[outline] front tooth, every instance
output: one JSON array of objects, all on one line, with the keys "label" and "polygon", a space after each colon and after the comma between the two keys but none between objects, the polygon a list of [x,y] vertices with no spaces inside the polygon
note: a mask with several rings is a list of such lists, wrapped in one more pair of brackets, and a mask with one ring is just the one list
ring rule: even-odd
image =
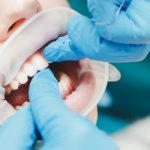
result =
[{"label": "front tooth", "polygon": [[42,56],[43,55],[38,53],[34,55],[31,59],[31,63],[32,63],[35,68],[36,66],[36,69],[40,71],[48,67],[48,63],[44,57]]},{"label": "front tooth", "polygon": [[37,73],[37,69],[35,67],[28,63],[25,63],[22,68],[22,72],[24,72],[27,76],[31,77],[35,75]]},{"label": "front tooth", "polygon": [[15,80],[13,80],[10,84],[10,89],[13,90],[17,90],[19,86],[19,82]]},{"label": "front tooth", "polygon": [[27,75],[22,72],[19,72],[19,73],[16,78],[17,81],[21,84],[25,84],[28,80],[28,79]]}]

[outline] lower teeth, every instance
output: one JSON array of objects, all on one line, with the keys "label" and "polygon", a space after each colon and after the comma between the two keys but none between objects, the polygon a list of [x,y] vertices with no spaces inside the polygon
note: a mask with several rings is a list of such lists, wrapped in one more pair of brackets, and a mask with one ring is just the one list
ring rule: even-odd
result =
[{"label": "lower teeth", "polygon": [[[28,81],[25,85],[20,85],[19,88],[16,88],[18,90],[15,90],[15,88],[12,88],[11,87],[10,85],[5,88],[6,90],[6,94],[5,92],[6,98],[10,104],[14,107],[16,107],[17,105],[17,109],[21,109],[18,106],[22,106],[25,101],[28,100],[28,90],[31,79],[30,77]],[[55,67],[55,63],[51,64],[50,64],[49,68],[53,71],[55,75],[58,80],[59,85],[61,94],[62,94],[63,99],[65,99],[67,95],[71,94],[74,89],[75,89],[74,85],[71,80],[69,76],[67,74],[60,70],[60,64],[57,64]]]}]

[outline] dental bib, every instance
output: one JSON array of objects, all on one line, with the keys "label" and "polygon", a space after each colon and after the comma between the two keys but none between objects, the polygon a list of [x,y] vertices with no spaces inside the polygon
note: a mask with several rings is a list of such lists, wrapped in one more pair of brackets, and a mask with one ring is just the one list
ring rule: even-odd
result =
[{"label": "dental bib", "polygon": [[[12,35],[7,41],[0,46],[0,103],[0,125],[10,116],[17,111],[5,100],[5,89],[4,87],[10,83],[16,75],[23,64],[26,60],[38,50],[42,47],[49,42],[54,40],[63,35],[66,34],[66,26],[69,19],[71,17],[78,14],[78,13],[70,9],[64,8],[53,8],[42,11],[27,21],[19,28]],[[91,72],[94,77],[96,83],[93,91],[91,100],[84,107],[80,112],[80,113],[85,116],[94,109],[103,95],[105,91],[108,81],[117,81],[120,77],[120,73],[113,66],[109,64],[104,62],[100,62],[86,59],[80,61],[80,65],[82,66],[80,73],[82,74],[88,70]]]}]

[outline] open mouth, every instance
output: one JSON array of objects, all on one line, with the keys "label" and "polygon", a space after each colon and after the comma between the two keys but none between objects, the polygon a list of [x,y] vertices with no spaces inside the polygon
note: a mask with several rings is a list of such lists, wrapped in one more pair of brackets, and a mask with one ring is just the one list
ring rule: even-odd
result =
[{"label": "open mouth", "polygon": [[[108,63],[93,61],[86,59],[76,62],[48,63],[43,56],[40,47],[41,47],[50,41],[52,41],[65,33],[66,33],[66,25],[68,20],[71,16],[75,14],[74,11],[64,9],[63,7],[58,9],[53,9],[42,12],[28,21],[15,32],[8,40],[3,46],[1,50],[2,52],[0,68],[5,74],[5,78],[4,82],[5,88],[5,100],[1,101],[2,105],[0,105],[0,123],[4,123],[2,122],[22,107],[27,104],[29,100],[28,95],[28,91],[31,79],[37,72],[49,67],[52,70],[58,81],[59,88],[63,99],[67,106],[72,110],[76,112],[80,112],[81,114],[86,115],[90,113],[96,106],[98,102],[102,96],[105,90],[108,80]],[[7,64],[4,63],[7,58]],[[35,51],[39,49],[39,51]]]},{"label": "open mouth", "polygon": [[59,88],[63,99],[68,106],[70,108],[74,111],[80,112],[91,99],[93,95],[94,87],[95,89],[95,81],[94,74],[91,72],[94,71],[90,68],[90,64],[88,60],[84,60],[77,62],[72,62],[52,63],[48,64],[48,63],[45,59],[42,54],[42,51],[39,51],[34,54],[28,59],[25,62],[16,76],[11,82],[10,84],[5,87],[6,91],[5,93],[6,99],[16,110],[20,109],[23,106],[29,102],[28,93],[30,82],[32,78],[37,72],[46,68],[49,67],[53,72],[58,81]]}]

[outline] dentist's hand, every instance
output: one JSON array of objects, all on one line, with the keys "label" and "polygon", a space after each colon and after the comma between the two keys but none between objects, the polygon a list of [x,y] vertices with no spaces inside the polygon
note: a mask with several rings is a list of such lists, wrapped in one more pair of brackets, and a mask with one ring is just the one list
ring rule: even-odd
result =
[{"label": "dentist's hand", "polygon": [[36,140],[34,123],[33,121],[32,114],[31,114],[29,106],[26,107],[22,109],[13,116],[8,119],[4,124],[0,126],[0,149],[3,150],[31,150],[35,140]]},{"label": "dentist's hand", "polygon": [[101,150],[99,149],[108,150],[117,150],[116,146],[114,144],[110,138],[108,137],[90,122],[86,117],[82,117],[78,114],[70,111],[64,103],[59,92],[59,90],[56,79],[54,77],[51,71],[47,69],[37,74],[32,81],[30,87],[29,91],[29,95],[31,103],[31,107],[34,118],[40,134],[42,139],[44,143],[42,150],[84,150],[82,149],[91,150]]},{"label": "dentist's hand", "polygon": [[119,62],[138,61],[144,59],[150,51],[150,27],[149,29],[150,21],[150,17],[149,13],[150,9],[150,0],[88,0],[88,7],[91,14],[93,18],[91,19],[83,16],[79,16],[73,17],[69,21],[67,29],[68,33],[68,36],[59,39],[51,44],[45,49],[44,54],[48,61],[52,62],[55,61],[74,60],[78,60],[87,57],[92,59],[113,62]]}]

